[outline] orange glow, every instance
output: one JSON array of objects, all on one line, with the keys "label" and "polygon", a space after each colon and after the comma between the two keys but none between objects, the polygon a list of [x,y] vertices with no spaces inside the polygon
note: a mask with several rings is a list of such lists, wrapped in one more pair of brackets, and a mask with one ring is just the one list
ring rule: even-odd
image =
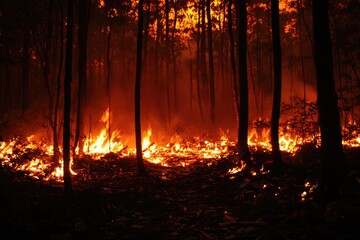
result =
[{"label": "orange glow", "polygon": [[[186,139],[181,136],[176,134],[170,138],[169,142],[160,142],[152,139],[153,132],[150,126],[143,133],[142,145],[144,158],[147,162],[168,167],[189,167],[195,163],[203,163],[210,166],[218,160],[237,153],[231,150],[236,145],[235,141],[229,139],[228,132],[221,131],[218,137],[200,136],[194,136]],[[37,141],[36,136],[32,135],[24,139],[15,138],[9,141],[0,143],[0,161],[3,166],[11,167],[16,170],[23,171],[28,175],[36,179],[62,181],[63,171],[63,159],[53,160],[53,152],[52,145]],[[116,154],[120,157],[135,158],[136,150],[135,148],[128,147],[128,140],[116,129],[109,133],[109,129],[111,121],[111,113],[108,108],[102,115],[99,122],[103,127],[94,137],[90,136],[85,140],[83,152],[91,156],[91,159],[98,160],[106,154],[112,152]],[[283,126],[280,129],[280,134],[279,138],[281,151],[294,155],[299,151],[304,144],[310,143],[319,145],[319,136],[300,136],[292,134],[287,126],[285,130]],[[270,134],[270,127],[265,127],[261,129],[255,127],[249,131],[248,143],[251,151],[261,151],[266,152],[271,151]],[[348,137],[343,142],[344,146],[349,147],[360,147],[360,135],[354,130],[350,131],[343,127],[343,132],[347,132]],[[243,171],[246,166],[245,162],[241,162],[239,166],[229,169],[227,175],[232,175],[237,173]],[[266,174],[270,171],[265,171],[263,164],[260,171],[250,170],[252,175]],[[311,193],[316,186],[306,182],[307,193]],[[349,128],[356,129],[355,121]],[[76,175],[75,171],[71,169],[71,174]],[[25,159],[22,155],[26,154]]]}]

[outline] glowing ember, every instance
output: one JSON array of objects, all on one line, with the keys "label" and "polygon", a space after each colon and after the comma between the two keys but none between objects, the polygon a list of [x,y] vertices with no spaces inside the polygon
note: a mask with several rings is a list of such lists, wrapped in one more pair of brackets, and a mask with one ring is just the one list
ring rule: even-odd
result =
[{"label": "glowing ember", "polygon": [[246,165],[247,164],[243,161],[241,161],[241,165],[240,167],[238,166],[228,170],[227,174],[228,174],[232,175],[237,173],[240,172],[245,169]]}]

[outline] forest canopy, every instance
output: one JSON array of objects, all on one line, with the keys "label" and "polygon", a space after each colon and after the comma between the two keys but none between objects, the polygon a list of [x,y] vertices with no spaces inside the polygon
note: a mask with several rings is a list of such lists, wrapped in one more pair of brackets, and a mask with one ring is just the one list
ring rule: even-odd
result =
[{"label": "forest canopy", "polygon": [[[212,38],[211,49],[209,43],[209,17],[205,0],[184,1],[180,0],[145,0],[144,5],[142,104],[142,123],[166,134],[187,133],[194,129],[205,129],[209,131],[236,128],[236,114],[233,107],[232,78],[229,32],[229,14],[232,15],[232,31],[236,31],[236,15],[234,6],[229,7],[229,1],[210,0],[211,32]],[[53,126],[58,90],[62,88],[62,82],[58,83],[59,76],[63,78],[64,44],[66,40],[66,14],[65,1],[43,0],[4,0],[1,4],[0,70],[1,78],[0,110],[5,123],[14,113],[36,112],[36,116],[30,114],[36,123]],[[90,125],[96,125],[111,102],[112,126],[131,136],[133,129],[133,95],[136,55],[137,1],[93,0],[86,9],[82,9],[79,1],[75,1],[73,59],[79,59],[79,50],[84,40],[80,41],[82,15],[85,11],[86,41],[86,67],[87,79],[84,89],[84,128],[89,129]],[[307,104],[316,102],[316,88],[314,68],[311,1],[303,0],[281,0],[280,5],[280,29],[283,64],[282,111],[282,121],[290,120],[286,112],[289,106],[300,104],[298,99],[303,99],[304,112]],[[359,118],[359,43],[358,19],[359,3],[355,0],[331,1],[329,12],[332,37],[336,85],[343,124]],[[248,21],[247,49],[249,92],[249,122],[261,119],[268,119],[270,115],[273,83],[272,78],[273,72],[270,1],[264,0],[247,1]],[[73,96],[77,95],[79,84],[79,60],[73,60]],[[72,106],[72,118],[75,122],[78,100],[75,96]],[[62,105],[63,97],[61,91],[58,97],[58,105]],[[210,48],[212,53],[213,67],[210,66]],[[214,82],[210,81],[212,67]],[[213,123],[211,115],[212,110],[215,116]]]}]

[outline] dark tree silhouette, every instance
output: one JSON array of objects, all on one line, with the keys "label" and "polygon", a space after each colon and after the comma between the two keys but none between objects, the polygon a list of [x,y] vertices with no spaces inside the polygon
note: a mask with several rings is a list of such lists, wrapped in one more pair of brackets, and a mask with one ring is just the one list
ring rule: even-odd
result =
[{"label": "dark tree silhouette", "polygon": [[248,146],[248,107],[248,92],[247,59],[247,17],[246,0],[243,1],[235,1],[236,14],[238,47],[237,51],[239,64],[238,62],[239,92],[240,96],[239,97],[239,113],[238,136],[238,142],[239,146],[240,158],[248,163],[250,160],[250,154]]},{"label": "dark tree silhouette", "polygon": [[330,199],[338,197],[340,184],[342,183],[345,175],[344,156],[342,145],[342,139],[337,99],[334,80],[333,69],[332,49],[329,25],[329,18],[328,14],[329,6],[329,0],[317,0],[313,2],[313,21],[314,41],[315,63],[316,70],[319,117],[321,137],[321,141],[322,177],[320,183],[320,188],[326,195]]},{"label": "dark tree silhouette", "polygon": [[139,0],[138,7],[138,22],[137,45],[136,69],[135,95],[135,121],[136,143],[136,151],[138,168],[140,176],[145,176],[146,174],[143,158],[142,151],[141,123],[141,118],[140,114],[141,106],[140,102],[141,98],[141,88],[142,66],[142,53],[143,31],[143,23],[144,19],[143,12],[143,6],[144,2],[143,0]]},{"label": "dark tree silhouette", "polygon": [[272,35],[273,47],[274,76],[273,77],[274,81],[273,98],[272,112],[271,121],[271,135],[272,155],[274,163],[275,168],[279,169],[282,165],[282,161],[279,144],[279,128],[280,114],[281,98],[282,76],[282,66],[281,45],[280,41],[279,10],[279,0],[272,0],[271,3]]},{"label": "dark tree silhouette", "polygon": [[215,90],[214,69],[214,64],[213,49],[212,30],[211,9],[211,0],[207,0],[206,5],[207,5],[206,9],[208,22],[208,45],[209,65],[209,76],[210,104],[210,118],[213,123],[215,123]]},{"label": "dark tree silhouette", "polygon": [[69,195],[72,191],[71,178],[70,167],[70,138],[71,134],[70,127],[70,121],[71,99],[71,93],[72,71],[72,55],[73,33],[73,0],[67,0],[67,29],[66,52],[65,67],[64,90],[64,116],[63,139],[63,165],[64,185],[65,193]]},{"label": "dark tree silhouette", "polygon": [[79,153],[81,153],[83,149],[83,145],[84,125],[84,111],[86,108],[86,99],[87,77],[86,73],[87,63],[87,47],[88,29],[90,10],[90,0],[79,0],[78,35],[79,41],[78,46],[79,50],[78,67],[78,83],[77,104],[77,108],[76,127],[74,143],[74,152],[79,143]]},{"label": "dark tree silhouette", "polygon": [[228,27],[229,35],[230,55],[230,60],[232,75],[232,89],[235,112],[238,124],[239,124],[239,100],[238,87],[236,69],[235,50],[235,46],[233,30],[232,8],[232,0],[229,0],[228,7]]},{"label": "dark tree silhouette", "polygon": [[24,10],[23,21],[24,26],[23,27],[23,35],[22,64],[22,114],[23,114],[27,111],[28,107],[29,97],[29,68],[30,52],[29,54],[30,48],[30,34],[29,19],[28,14],[29,2],[25,0],[24,4],[25,8]]},{"label": "dark tree silhouette", "polygon": [[170,42],[169,37],[169,13],[170,11],[169,0],[165,0],[165,66],[165,75],[167,90],[167,104],[168,118],[168,122],[170,126],[171,120],[171,116],[170,97],[170,84],[169,79],[170,73],[169,64],[170,62],[169,47]]}]

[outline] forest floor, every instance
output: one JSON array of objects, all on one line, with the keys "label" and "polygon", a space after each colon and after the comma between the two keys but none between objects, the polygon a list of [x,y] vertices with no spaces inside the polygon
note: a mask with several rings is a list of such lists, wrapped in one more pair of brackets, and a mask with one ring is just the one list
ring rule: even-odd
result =
[{"label": "forest floor", "polygon": [[[232,175],[228,170],[238,166],[234,156],[219,160],[209,166],[205,163],[196,164],[189,167],[166,167],[146,163],[148,177],[139,177],[137,173],[136,161],[132,159],[120,159],[114,154],[109,154],[101,160],[93,161],[85,157],[77,161],[76,170],[78,174],[73,177],[73,193],[71,197],[65,197],[61,183],[41,181],[28,177],[22,172],[15,172],[8,168],[0,168],[0,189],[1,197],[0,208],[1,220],[0,239],[49,239],[53,240],[84,239],[184,239],[188,240],[205,239],[360,239],[360,190],[356,183],[341,200],[330,202],[320,201],[316,196],[316,188],[321,170],[317,160],[307,165],[288,165],[283,173],[276,176],[266,170],[266,163],[260,161],[269,158],[267,154],[253,154],[258,163]],[[346,153],[347,160],[351,165],[353,174],[359,178],[360,166],[360,150],[355,149]],[[312,158],[318,158],[317,154],[312,153]],[[293,157],[288,156],[286,160],[291,161]]]}]

